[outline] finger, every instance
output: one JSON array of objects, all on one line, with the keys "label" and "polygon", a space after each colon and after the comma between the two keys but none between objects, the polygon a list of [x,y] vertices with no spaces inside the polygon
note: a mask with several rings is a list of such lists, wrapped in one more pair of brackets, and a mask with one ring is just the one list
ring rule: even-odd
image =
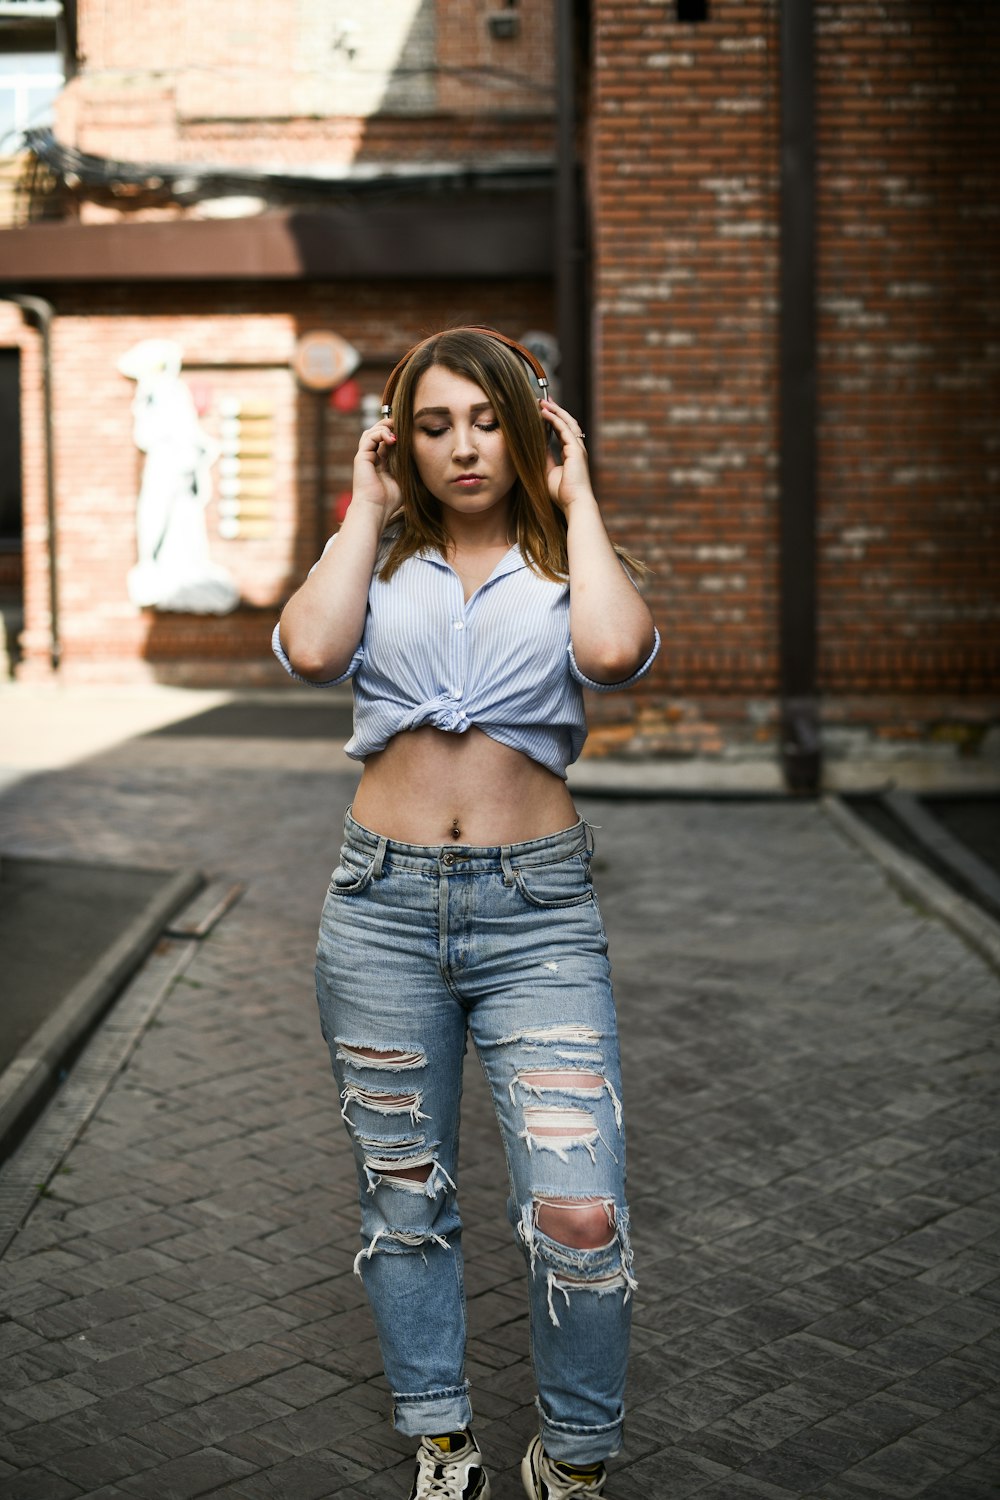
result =
[{"label": "finger", "polygon": [[396,436],[391,427],[386,421],[382,421],[362,432],[359,447],[359,452],[375,455],[382,444],[392,445],[397,441]]},{"label": "finger", "polygon": [[573,428],[577,428],[581,425],[570,411],[560,406],[550,398],[546,398],[542,403],[542,411],[547,411],[552,415],[560,418]]},{"label": "finger", "polygon": [[542,416],[548,418],[560,437],[565,441],[574,439],[584,443],[586,436],[579,424],[569,413],[551,403],[542,406]]}]

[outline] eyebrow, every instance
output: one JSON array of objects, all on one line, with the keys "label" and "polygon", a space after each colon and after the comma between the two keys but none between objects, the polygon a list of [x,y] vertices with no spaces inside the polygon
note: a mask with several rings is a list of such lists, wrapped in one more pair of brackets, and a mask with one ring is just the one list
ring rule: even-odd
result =
[{"label": "eyebrow", "polygon": [[[425,407],[414,413],[414,420],[427,415],[438,415],[451,416],[451,409],[445,406],[437,406],[435,407]],[[493,407],[493,402],[488,401],[470,406],[469,411],[472,416]]]}]

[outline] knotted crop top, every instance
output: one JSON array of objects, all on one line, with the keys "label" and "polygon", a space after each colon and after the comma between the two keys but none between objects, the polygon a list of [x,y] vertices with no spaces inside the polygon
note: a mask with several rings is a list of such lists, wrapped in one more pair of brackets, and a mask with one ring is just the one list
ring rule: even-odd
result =
[{"label": "knotted crop top", "polygon": [[[434,549],[405,560],[387,584],[373,576],[362,639],[345,673],[320,686],[331,686],[353,678],[355,732],[345,748],[347,756],[362,761],[385,746],[397,733],[427,725],[458,734],[473,726],[499,742],[520,751],[565,779],[567,765],[578,758],[587,734],[581,687],[603,692],[629,686],[649,670],[661,643],[658,632],[650,655],[637,672],[622,682],[607,685],[587,679],[575,663],[569,631],[569,585],[544,579],[529,567],[515,544],[467,602],[460,577]],[[286,670],[302,682],[282,648],[278,626],[274,628],[272,648]]]}]

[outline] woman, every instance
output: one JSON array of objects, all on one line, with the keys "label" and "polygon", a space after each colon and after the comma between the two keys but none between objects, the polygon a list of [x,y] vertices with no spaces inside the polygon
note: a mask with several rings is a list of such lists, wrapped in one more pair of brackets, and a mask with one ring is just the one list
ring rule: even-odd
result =
[{"label": "woman", "polygon": [[[380,421],[363,433],[355,462],[353,498],[340,531],[284,611],[273,644],[288,671],[318,685],[354,679],[355,732],[346,752],[365,763],[323,912],[317,963],[319,1009],[357,1161],[364,1245],[356,1261],[372,1307],[399,1430],[420,1439],[411,1499],[487,1500],[491,1487],[474,1437],[464,1363],[466,1325],[456,1188],[459,1100],[467,1030],[492,1088],[510,1173],[510,1219],[527,1257],[540,1428],[521,1466],[525,1490],[535,1500],[604,1494],[604,1459],[620,1448],[632,1276],[625,1201],[619,1059],[604,932],[590,883],[588,835],[566,788],[565,770],[585,739],[581,684],[600,690],[627,685],[648,669],[659,644],[649,612],[606,535],[590,483],[583,433],[568,412],[534,391],[527,367],[545,379],[532,354],[493,330],[461,328],[436,335],[412,349],[389,378]],[[554,433],[562,461],[547,452]]]}]

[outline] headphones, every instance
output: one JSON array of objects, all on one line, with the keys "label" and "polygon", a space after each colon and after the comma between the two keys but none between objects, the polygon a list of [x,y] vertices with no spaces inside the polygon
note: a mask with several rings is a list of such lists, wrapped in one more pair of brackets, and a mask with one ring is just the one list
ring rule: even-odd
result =
[{"label": "headphones", "polygon": [[421,341],[410,349],[397,364],[389,376],[383,392],[381,411],[383,418],[391,415],[392,403],[399,380],[404,369],[414,355],[428,344],[448,333],[473,332],[486,335],[513,350],[526,363],[541,389],[542,398],[546,397],[549,383],[543,366],[533,353],[515,340],[500,332],[484,325],[468,325],[459,328],[443,330]]}]

